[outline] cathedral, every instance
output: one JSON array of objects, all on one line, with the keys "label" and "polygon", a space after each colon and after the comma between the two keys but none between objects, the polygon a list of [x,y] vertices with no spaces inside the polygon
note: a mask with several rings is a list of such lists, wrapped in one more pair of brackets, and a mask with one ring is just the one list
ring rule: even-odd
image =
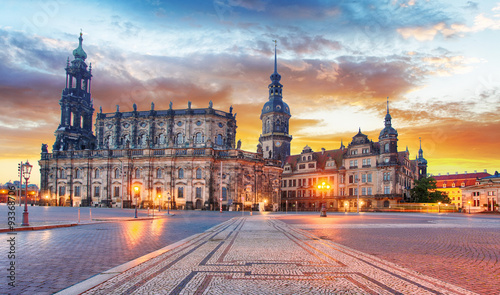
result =
[{"label": "cathedral", "polygon": [[277,207],[278,203],[282,160],[289,155],[291,138],[288,134],[289,107],[282,101],[282,86],[276,68],[271,77],[272,82],[269,87],[269,100],[262,110],[263,131],[256,153],[240,150],[240,142],[236,143],[236,116],[231,107],[226,111],[215,109],[211,100],[206,108],[191,108],[191,102],[187,102],[187,108],[174,109],[171,101],[168,110],[156,110],[153,102],[149,110],[140,111],[134,103],[132,112],[121,112],[118,105],[115,112],[105,113],[100,109],[96,116],[95,135],[92,129],[94,110],[91,92],[92,66],[86,64],[87,55],[82,46],[83,39],[80,33],[78,48],[73,51],[74,60],[70,62],[68,57],[66,69],[66,86],[63,90],[60,102],[61,110],[61,121],[55,132],[56,138],[50,154],[46,144],[42,145],[40,165],[41,173],[41,195],[50,205],[67,206],[98,206],[130,208],[136,206],[143,208],[161,205],[176,209],[233,210],[256,208],[260,206]]}]

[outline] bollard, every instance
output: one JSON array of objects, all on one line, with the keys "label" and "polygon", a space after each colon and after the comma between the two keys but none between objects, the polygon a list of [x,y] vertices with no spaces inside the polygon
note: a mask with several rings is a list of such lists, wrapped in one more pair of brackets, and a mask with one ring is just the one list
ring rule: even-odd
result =
[{"label": "bollard", "polygon": [[78,208],[78,223],[80,223],[80,208]]},{"label": "bollard", "polygon": [[89,211],[90,221],[92,221],[91,207],[90,209],[89,207]]},{"label": "bollard", "polygon": [[327,212],[325,204],[323,204],[321,209],[320,212],[320,217],[327,217],[326,211]]}]

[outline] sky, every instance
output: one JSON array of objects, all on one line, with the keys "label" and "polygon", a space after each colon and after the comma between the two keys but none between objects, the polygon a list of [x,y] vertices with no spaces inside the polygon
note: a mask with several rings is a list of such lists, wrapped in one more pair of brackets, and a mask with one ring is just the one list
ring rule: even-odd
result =
[{"label": "sky", "polygon": [[388,96],[393,127],[399,132],[399,150],[409,149],[411,159],[417,155],[420,138],[430,174],[500,170],[500,159],[497,152],[500,145],[500,56],[497,49],[500,44],[500,1],[357,0],[329,1],[203,0],[85,1],[49,0],[45,1],[1,1],[0,8],[0,99],[3,108],[0,117],[0,183],[17,180],[17,162],[29,160],[34,166],[30,183],[40,183],[38,163],[42,143],[48,143],[50,152],[55,139],[54,133],[60,121],[59,102],[64,85],[66,60],[78,45],[79,33],[83,33],[83,45],[93,69],[92,94],[96,113],[102,105],[103,112],[114,112],[119,104],[121,111],[131,111],[134,102],[140,110],[149,110],[152,101],[157,109],[167,109],[171,100],[175,109],[185,109],[189,100],[194,108],[206,108],[212,99],[214,108],[228,111],[231,105],[237,115],[237,140],[242,140],[242,149],[255,152],[261,130],[260,112],[268,97],[269,77],[274,69],[274,40],[277,41],[278,71],[282,75],[283,96],[291,111],[292,154],[298,154],[307,144],[315,151],[339,148],[341,141],[347,145],[359,129],[376,142],[383,126]]}]

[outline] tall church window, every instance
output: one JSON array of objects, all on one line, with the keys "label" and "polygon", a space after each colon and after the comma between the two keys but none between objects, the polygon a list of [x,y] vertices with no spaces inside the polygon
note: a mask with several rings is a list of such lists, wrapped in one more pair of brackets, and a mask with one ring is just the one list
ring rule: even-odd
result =
[{"label": "tall church window", "polygon": [[97,178],[101,177],[100,176],[100,169],[98,168],[96,169],[95,170],[94,177]]},{"label": "tall church window", "polygon": [[75,186],[74,188],[75,194],[74,192],[75,197],[80,197],[81,195],[81,186]]},{"label": "tall church window", "polygon": [[66,176],[65,177],[65,172],[63,168],[62,167],[59,171],[59,178],[65,178]]},{"label": "tall church window", "polygon": [[137,168],[135,170],[135,178],[138,179],[140,178],[140,170],[141,169]]},{"label": "tall church window", "polygon": [[178,187],[178,193],[177,197],[180,198],[184,198],[184,193],[183,195],[184,190],[183,187]]},{"label": "tall church window", "polygon": [[221,134],[218,134],[216,138],[216,144],[219,145],[223,145],[223,138]]},{"label": "tall church window", "polygon": [[201,132],[199,132],[195,134],[195,143],[199,143],[197,144],[204,142],[202,141],[203,137]]},{"label": "tall church window", "polygon": [[119,186],[115,186],[114,189],[114,197],[119,197],[120,195],[120,188]]},{"label": "tall church window", "polygon": [[162,172],[161,168],[157,168],[156,171],[156,178],[162,178]]},{"label": "tall church window", "polygon": [[100,188],[99,186],[95,186],[94,189],[94,197],[99,197],[100,195]]},{"label": "tall church window", "polygon": [[114,178],[119,178],[120,176],[120,169],[116,168],[114,171]]},{"label": "tall church window", "polygon": [[182,133],[178,133],[176,137],[176,143],[179,144],[183,144],[184,142],[184,138]]},{"label": "tall church window", "polygon": [[60,186],[59,189],[59,196],[64,196],[65,194],[65,187],[64,186]]},{"label": "tall church window", "polygon": [[227,189],[228,188],[224,187],[222,189],[222,199],[223,201],[227,201]]},{"label": "tall church window", "polygon": [[80,177],[81,179],[81,170],[77,168],[76,170],[75,168],[75,178],[79,179]]},{"label": "tall church window", "polygon": [[200,187],[196,187],[196,198],[197,198],[201,199],[202,197],[202,188]]},{"label": "tall church window", "polygon": [[184,171],[181,167],[178,171],[178,177],[179,179],[183,179],[184,177]]},{"label": "tall church window", "polygon": [[202,171],[199,167],[196,171],[196,179],[201,179],[202,177]]}]

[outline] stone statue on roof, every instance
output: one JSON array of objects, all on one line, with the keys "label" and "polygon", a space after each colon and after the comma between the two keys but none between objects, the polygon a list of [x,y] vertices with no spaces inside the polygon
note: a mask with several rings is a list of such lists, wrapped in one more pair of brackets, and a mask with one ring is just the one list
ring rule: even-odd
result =
[{"label": "stone statue on roof", "polygon": [[172,109],[173,104],[171,100],[169,103],[169,109],[172,110]]},{"label": "stone statue on roof", "polygon": [[153,101],[151,104],[151,110],[154,110],[154,106],[155,106]]},{"label": "stone statue on roof", "polygon": [[133,110],[136,111],[137,111],[137,106],[135,102],[133,105]]}]

